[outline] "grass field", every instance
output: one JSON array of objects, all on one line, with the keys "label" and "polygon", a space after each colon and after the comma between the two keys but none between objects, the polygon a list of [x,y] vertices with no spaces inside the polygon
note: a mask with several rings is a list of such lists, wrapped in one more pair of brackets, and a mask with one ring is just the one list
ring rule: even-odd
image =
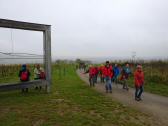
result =
[{"label": "grass field", "polygon": [[52,91],[49,95],[42,91],[40,92],[33,89],[28,93],[22,95],[21,91],[0,92],[0,126],[61,126],[150,126],[157,125],[155,120],[153,120],[147,115],[122,105],[119,103],[110,99],[110,98],[106,97],[92,89],[86,85],[79,78],[76,74],[73,66],[69,66],[66,70],[66,74],[60,78],[57,67],[53,66],[53,72],[52,76],[53,78]]}]

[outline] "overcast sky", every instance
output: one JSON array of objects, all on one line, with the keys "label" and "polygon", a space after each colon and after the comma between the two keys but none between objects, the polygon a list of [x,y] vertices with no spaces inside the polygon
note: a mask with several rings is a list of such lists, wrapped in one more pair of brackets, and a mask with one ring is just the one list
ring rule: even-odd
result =
[{"label": "overcast sky", "polygon": [[[168,57],[168,0],[26,0],[0,0],[0,18],[7,19],[46,24],[52,24],[52,56],[55,57],[131,57],[132,52],[136,52],[137,57]],[[25,52],[42,54],[42,33],[19,30],[12,30],[12,40],[14,43],[14,52]],[[12,48],[11,43],[11,29],[0,29],[0,51],[11,52]]]}]

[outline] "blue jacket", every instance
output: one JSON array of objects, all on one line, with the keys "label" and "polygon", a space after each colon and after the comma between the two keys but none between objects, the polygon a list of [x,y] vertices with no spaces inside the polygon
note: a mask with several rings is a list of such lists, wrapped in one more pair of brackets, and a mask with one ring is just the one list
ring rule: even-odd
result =
[{"label": "blue jacket", "polygon": [[114,70],[114,76],[117,77],[120,73],[120,71],[118,67],[114,67],[113,72]]}]

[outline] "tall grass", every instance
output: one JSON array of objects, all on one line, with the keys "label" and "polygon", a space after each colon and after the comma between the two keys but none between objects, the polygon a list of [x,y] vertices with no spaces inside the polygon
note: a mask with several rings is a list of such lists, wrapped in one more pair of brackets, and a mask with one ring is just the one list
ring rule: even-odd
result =
[{"label": "tall grass", "polygon": [[168,86],[168,62],[163,62],[159,61],[157,62],[152,62],[144,64],[142,65],[144,65],[145,79],[147,82],[151,82],[160,84],[164,84]]}]

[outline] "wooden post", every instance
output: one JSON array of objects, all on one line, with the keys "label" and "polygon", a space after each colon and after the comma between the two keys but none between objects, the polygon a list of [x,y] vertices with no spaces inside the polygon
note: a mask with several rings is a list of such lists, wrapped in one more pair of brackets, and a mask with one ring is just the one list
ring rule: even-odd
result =
[{"label": "wooden post", "polygon": [[47,92],[50,92],[51,82],[51,27],[50,26],[44,31],[43,32],[43,38],[44,52],[44,64],[45,68],[46,78],[48,84],[46,85],[48,85],[47,88]]}]

